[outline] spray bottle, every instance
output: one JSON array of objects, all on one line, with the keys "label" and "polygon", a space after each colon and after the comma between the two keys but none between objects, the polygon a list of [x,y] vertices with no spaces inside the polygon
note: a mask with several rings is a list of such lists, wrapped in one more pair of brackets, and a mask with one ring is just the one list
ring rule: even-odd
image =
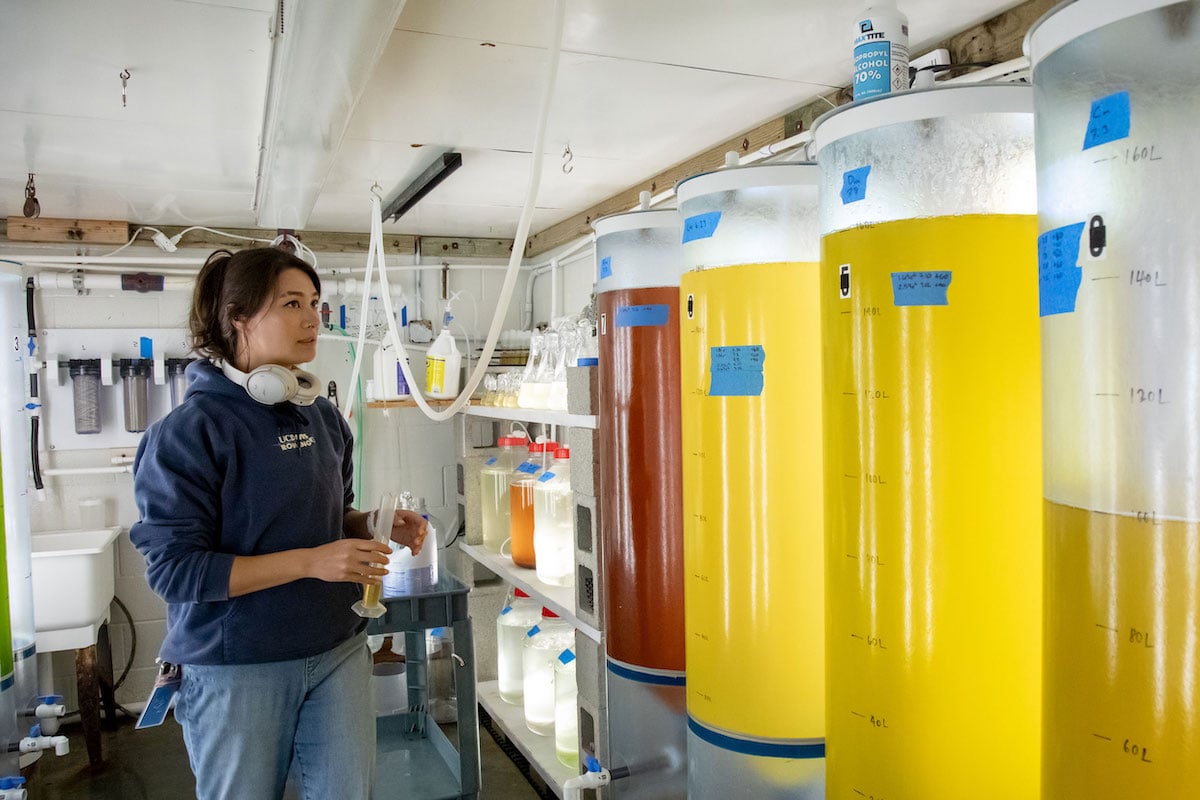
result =
[{"label": "spray bottle", "polygon": [[854,66],[854,101],[907,90],[909,85],[908,19],[897,9],[895,0],[872,0],[871,4],[858,17],[855,27],[853,56]]}]

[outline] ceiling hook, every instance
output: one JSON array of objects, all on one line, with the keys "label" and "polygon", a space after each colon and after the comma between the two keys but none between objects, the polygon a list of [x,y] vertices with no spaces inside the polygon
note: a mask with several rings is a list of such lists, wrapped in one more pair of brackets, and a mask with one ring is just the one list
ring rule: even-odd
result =
[{"label": "ceiling hook", "polygon": [[28,178],[25,193],[26,198],[23,208],[23,215],[28,218],[36,218],[40,216],[40,203],[36,196],[36,188],[34,180],[34,173],[28,173]]},{"label": "ceiling hook", "polygon": [[128,81],[131,77],[131,73],[126,67],[119,75],[122,85],[122,104],[123,108],[127,106],[127,85]]},{"label": "ceiling hook", "polygon": [[565,148],[562,156],[563,160],[562,169],[563,174],[571,174],[574,168],[572,164],[573,158],[573,153],[568,142]]},{"label": "ceiling hook", "polygon": [[383,199],[381,195],[381,186],[376,182],[370,187],[370,193],[382,203]]}]

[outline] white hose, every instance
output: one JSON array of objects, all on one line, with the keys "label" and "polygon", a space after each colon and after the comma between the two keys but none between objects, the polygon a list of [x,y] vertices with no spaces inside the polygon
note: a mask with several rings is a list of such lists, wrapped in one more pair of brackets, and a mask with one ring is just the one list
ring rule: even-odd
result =
[{"label": "white hose", "polygon": [[[424,398],[420,389],[424,382],[417,382],[413,376],[405,348],[396,328],[384,263],[382,224],[379,197],[372,195],[371,255],[379,257],[383,301],[390,336],[397,351],[398,363],[412,391],[412,396],[423,413],[433,421],[448,421],[466,405],[485,374],[503,325],[505,314],[512,297],[531,223],[541,176],[547,122],[556,79],[561,46],[565,6],[565,0],[555,0],[552,36],[546,83],[541,102],[532,156],[532,163],[527,193],[520,217],[509,263],[489,332],[481,355],[459,396],[443,411],[435,411]],[[352,397],[356,383],[360,348],[351,382]],[[366,281],[369,287],[371,261],[369,257]],[[365,338],[365,311],[367,307],[364,299],[363,334]]]}]

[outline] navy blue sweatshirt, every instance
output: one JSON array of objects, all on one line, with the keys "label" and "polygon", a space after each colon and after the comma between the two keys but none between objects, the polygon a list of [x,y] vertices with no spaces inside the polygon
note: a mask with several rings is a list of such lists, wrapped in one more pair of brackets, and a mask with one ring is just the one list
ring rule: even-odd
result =
[{"label": "navy blue sweatshirt", "polygon": [[352,504],[352,434],[336,408],[323,397],[307,408],[284,402],[270,407],[256,401],[207,361],[196,361],[187,367],[189,386],[183,403],[145,432],[134,463],[135,496],[141,520],[130,529],[131,541],[146,558],[148,583],[168,604],[167,634],[159,655],[166,661],[183,664],[235,664],[270,662],[306,657],[329,650],[364,627],[350,607],[361,594],[361,586],[353,583],[330,583],[308,578],[230,599],[229,580],[234,556],[250,556],[321,545],[343,538],[343,517]]}]

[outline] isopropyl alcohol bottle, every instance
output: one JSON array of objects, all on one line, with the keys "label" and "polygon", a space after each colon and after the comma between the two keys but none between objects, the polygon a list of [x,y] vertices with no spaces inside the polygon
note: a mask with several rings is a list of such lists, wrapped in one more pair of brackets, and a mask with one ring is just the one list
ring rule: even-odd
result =
[{"label": "isopropyl alcohol bottle", "polygon": [[854,76],[853,94],[856,101],[885,94],[907,90],[909,85],[908,19],[897,9],[895,0],[874,0],[856,19],[853,46]]}]

